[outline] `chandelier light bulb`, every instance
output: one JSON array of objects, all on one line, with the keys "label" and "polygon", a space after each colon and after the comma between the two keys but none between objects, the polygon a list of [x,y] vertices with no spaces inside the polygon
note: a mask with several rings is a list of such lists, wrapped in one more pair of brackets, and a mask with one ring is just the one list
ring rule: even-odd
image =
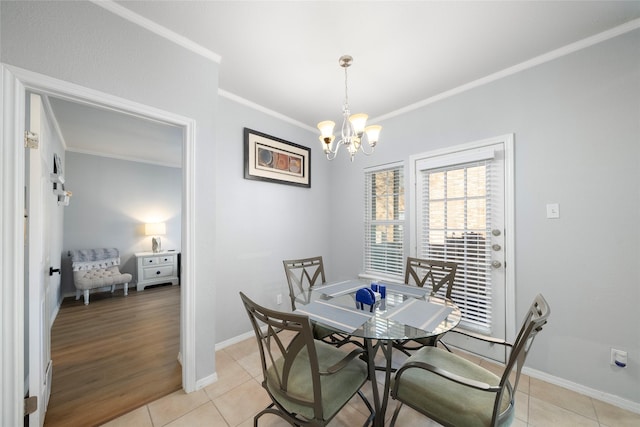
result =
[{"label": "chandelier light bulb", "polygon": [[368,115],[367,114],[359,113],[360,114],[355,114],[350,116],[349,119],[353,127],[353,131],[358,135],[362,135],[364,131],[368,117]]},{"label": "chandelier light bulb", "polygon": [[364,130],[367,136],[367,138],[372,147],[374,147],[377,143],[382,127],[383,126],[377,125],[373,125],[366,127]]}]

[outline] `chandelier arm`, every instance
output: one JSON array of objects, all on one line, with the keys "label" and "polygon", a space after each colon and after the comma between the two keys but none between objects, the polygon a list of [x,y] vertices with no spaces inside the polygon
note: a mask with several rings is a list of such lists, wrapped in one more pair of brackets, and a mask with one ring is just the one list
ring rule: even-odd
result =
[{"label": "chandelier arm", "polygon": [[373,154],[375,150],[375,147],[372,147],[367,141],[367,146],[371,147],[371,148],[371,150],[369,152],[365,151],[364,146],[366,144],[361,144],[360,149],[361,152],[366,155],[369,156]]},{"label": "chandelier arm", "polygon": [[343,146],[343,141],[341,140],[336,143],[336,146],[334,150],[325,151],[326,156],[328,160],[332,160],[336,158],[338,152],[341,146],[342,144]]}]

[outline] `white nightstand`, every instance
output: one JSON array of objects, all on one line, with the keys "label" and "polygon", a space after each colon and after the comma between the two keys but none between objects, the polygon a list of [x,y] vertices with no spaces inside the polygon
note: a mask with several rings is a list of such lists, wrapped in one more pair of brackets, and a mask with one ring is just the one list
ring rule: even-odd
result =
[{"label": "white nightstand", "polygon": [[137,260],[137,291],[143,290],[147,286],[158,284],[169,283],[173,285],[179,284],[178,269],[178,252],[143,252],[139,253],[135,253]]}]

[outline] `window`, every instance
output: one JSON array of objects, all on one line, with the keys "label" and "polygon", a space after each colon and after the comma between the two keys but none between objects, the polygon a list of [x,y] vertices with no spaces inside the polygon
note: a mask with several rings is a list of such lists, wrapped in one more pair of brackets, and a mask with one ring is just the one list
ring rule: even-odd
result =
[{"label": "window", "polygon": [[365,172],[365,273],[380,273],[397,276],[402,276],[404,268],[404,233],[405,211],[404,177],[402,164],[395,164],[367,170]]},{"label": "window", "polygon": [[492,303],[491,240],[489,236],[491,220],[491,168],[493,159],[483,161],[422,171],[422,225],[419,238],[418,257],[458,262],[458,268],[452,294],[452,298],[462,310],[464,320],[467,326],[490,334],[492,323]]}]

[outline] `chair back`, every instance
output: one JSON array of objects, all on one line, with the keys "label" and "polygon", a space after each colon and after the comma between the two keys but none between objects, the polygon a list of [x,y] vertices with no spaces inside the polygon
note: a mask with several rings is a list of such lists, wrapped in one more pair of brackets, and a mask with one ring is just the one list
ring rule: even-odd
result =
[{"label": "chair back", "polygon": [[[303,407],[312,408],[316,419],[322,419],[323,412],[318,358],[313,336],[311,323],[308,316],[271,310],[257,304],[240,291],[240,295],[254,330],[257,340],[260,353],[263,376],[263,386],[270,395],[272,400],[284,414],[290,412],[278,403],[285,400]],[[312,385],[312,392],[310,396],[305,393],[300,393],[301,386],[308,388]],[[301,372],[305,373],[304,378],[299,377]],[[296,374],[290,376],[294,370]]]},{"label": "chair back", "polygon": [[[493,415],[494,424],[499,412],[499,406],[506,387],[511,388],[511,395],[513,400],[519,382],[521,371],[536,335],[540,332],[546,323],[550,313],[550,308],[547,302],[540,293],[535,298],[527,313],[517,336],[511,347],[511,351],[500,381],[500,390],[496,397]],[[515,380],[512,386],[509,379],[515,367]]]},{"label": "chair back", "polygon": [[302,298],[305,302],[309,303],[310,294],[309,290],[315,285],[325,283],[325,275],[322,256],[292,260],[284,260],[283,262],[288,284],[292,310],[296,309],[295,298]]},{"label": "chair back", "polygon": [[431,295],[435,295],[445,284],[447,285],[445,293],[446,298],[451,298],[451,295],[457,269],[457,263],[445,261],[428,259],[423,259],[408,257],[405,270],[405,275],[404,284],[411,284],[411,278],[416,286],[423,287],[427,284],[431,286]]}]

